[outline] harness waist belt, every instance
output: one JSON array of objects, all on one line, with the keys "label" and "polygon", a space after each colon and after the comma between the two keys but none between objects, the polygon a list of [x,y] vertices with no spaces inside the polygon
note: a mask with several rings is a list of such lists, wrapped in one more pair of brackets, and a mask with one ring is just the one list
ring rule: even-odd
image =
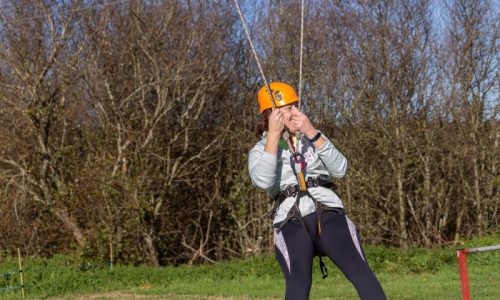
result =
[{"label": "harness waist belt", "polygon": [[[322,186],[323,187],[329,188],[335,191],[336,187],[334,183],[329,180],[324,179],[320,178],[310,178],[306,183],[307,188]],[[300,191],[300,189],[299,185],[293,185],[295,186],[291,186],[280,192],[273,199],[279,203],[280,203],[284,200],[289,197],[294,196]]]}]

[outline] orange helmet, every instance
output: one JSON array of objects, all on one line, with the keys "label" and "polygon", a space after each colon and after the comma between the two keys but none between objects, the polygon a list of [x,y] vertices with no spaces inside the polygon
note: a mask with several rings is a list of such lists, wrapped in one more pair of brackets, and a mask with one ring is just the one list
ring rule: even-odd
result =
[{"label": "orange helmet", "polygon": [[271,101],[275,100],[274,101],[276,107],[280,107],[297,102],[299,98],[292,86],[288,84],[280,82],[271,82],[269,86],[273,95],[273,97],[270,96],[265,86],[260,89],[258,93],[259,111],[261,113],[267,109],[272,108],[273,106]]}]

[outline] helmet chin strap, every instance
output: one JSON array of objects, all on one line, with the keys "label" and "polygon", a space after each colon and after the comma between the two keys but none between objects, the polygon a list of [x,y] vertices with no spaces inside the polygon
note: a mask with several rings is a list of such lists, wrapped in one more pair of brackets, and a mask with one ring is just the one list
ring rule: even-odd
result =
[{"label": "helmet chin strap", "polygon": [[[303,134],[301,131],[297,130],[294,134],[296,139],[295,140],[295,145],[294,145],[298,152],[300,140],[303,138]],[[289,128],[285,128],[285,129],[282,136],[283,136],[283,140],[284,138],[287,142],[289,140],[290,134],[293,134],[287,129]]]},{"label": "helmet chin strap", "polygon": [[297,131],[295,132],[296,142],[296,146],[295,146],[297,150],[299,147],[299,143],[303,136],[303,133],[299,131]]},{"label": "helmet chin strap", "polygon": [[[303,135],[303,133],[298,130],[294,133],[294,134],[296,138],[295,143],[295,148],[298,152],[300,140],[302,139]],[[290,136],[292,133],[285,127],[284,131],[283,132],[282,137],[285,141],[289,141]]]},{"label": "helmet chin strap", "polygon": [[288,130],[285,129],[282,135],[283,138],[286,142],[289,138],[289,134]]}]

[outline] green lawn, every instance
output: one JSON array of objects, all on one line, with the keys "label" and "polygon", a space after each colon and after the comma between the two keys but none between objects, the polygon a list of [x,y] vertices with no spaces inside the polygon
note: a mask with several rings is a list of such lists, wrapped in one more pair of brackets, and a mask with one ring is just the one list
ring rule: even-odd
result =
[{"label": "green lawn", "polygon": [[[82,268],[82,259],[77,257],[59,256],[49,259],[29,259],[24,262],[27,298],[92,299],[245,299],[253,298],[270,299],[283,299],[284,282],[280,270],[272,254],[243,260],[236,260],[210,265],[153,268],[145,266],[140,267],[117,265],[110,273],[107,265],[94,263]],[[398,249],[381,247],[366,247],[366,252],[370,263],[384,287],[389,299],[460,299],[460,284],[454,248],[433,250],[415,249],[404,251]],[[468,265],[472,299],[500,299],[500,251],[468,255]],[[330,274],[327,279],[322,279],[318,266],[319,261],[315,260],[313,284],[311,299],[358,299],[354,288],[331,263],[327,263]],[[470,242],[465,246],[500,244],[499,235]],[[0,273],[16,270],[16,259],[3,259],[0,263]],[[7,292],[0,292],[0,299],[19,299],[21,294],[19,290]],[[14,276],[10,281],[0,278],[0,288],[16,284]]]}]

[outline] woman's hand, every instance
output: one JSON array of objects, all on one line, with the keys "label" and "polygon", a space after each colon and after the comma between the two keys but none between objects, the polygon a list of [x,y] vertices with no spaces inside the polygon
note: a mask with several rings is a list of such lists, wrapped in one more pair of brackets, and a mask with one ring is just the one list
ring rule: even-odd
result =
[{"label": "woman's hand", "polygon": [[281,109],[278,108],[273,110],[268,120],[268,134],[266,144],[264,149],[266,152],[276,154],[278,150],[278,144],[282,133],[285,127],[285,117],[286,117]]},{"label": "woman's hand", "polygon": [[269,129],[269,134],[275,136],[280,136],[284,129],[285,123],[285,116],[282,111],[281,109],[277,108],[278,109],[274,109],[269,117],[269,121],[268,125]]},{"label": "woman's hand", "polygon": [[307,116],[299,110],[294,106],[291,110],[291,115],[289,123],[297,130],[301,132],[309,139],[313,138],[317,133],[318,132],[312,124]]}]

